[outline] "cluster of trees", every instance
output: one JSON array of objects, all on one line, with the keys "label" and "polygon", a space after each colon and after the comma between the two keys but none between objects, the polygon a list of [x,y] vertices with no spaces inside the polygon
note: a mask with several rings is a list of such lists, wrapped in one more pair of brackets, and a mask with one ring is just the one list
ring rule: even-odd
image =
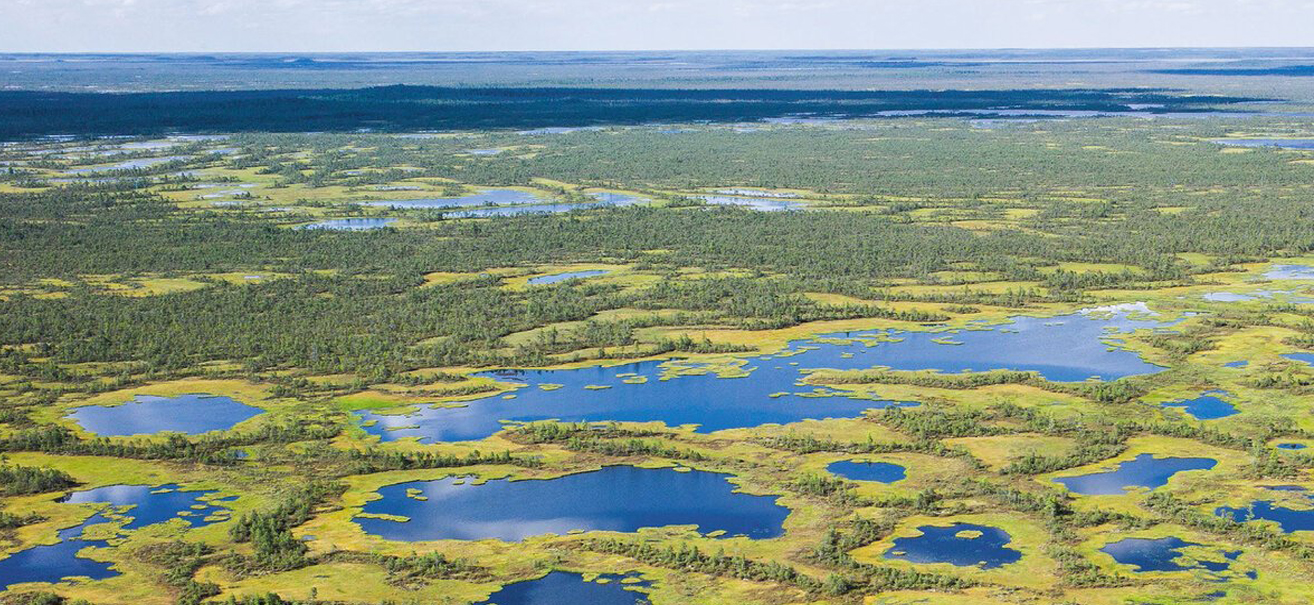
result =
[{"label": "cluster of trees", "polygon": [[33,494],[64,490],[77,484],[71,476],[61,470],[41,467],[34,467],[11,464],[4,460],[0,459],[0,495],[9,496]]}]

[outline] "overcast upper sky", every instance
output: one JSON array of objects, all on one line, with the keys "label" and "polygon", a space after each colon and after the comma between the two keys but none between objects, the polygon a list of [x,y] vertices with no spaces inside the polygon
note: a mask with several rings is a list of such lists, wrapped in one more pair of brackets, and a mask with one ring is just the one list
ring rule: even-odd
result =
[{"label": "overcast upper sky", "polygon": [[912,49],[935,48],[1223,46],[1314,46],[1314,0],[0,0],[0,52],[160,51],[358,51],[734,49]]}]

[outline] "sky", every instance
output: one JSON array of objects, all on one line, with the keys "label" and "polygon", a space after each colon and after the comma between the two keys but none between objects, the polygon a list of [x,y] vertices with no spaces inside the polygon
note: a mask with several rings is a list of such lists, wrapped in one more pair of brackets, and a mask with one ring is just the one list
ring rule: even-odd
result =
[{"label": "sky", "polygon": [[1228,46],[1314,46],[1314,0],[0,0],[0,52],[447,51],[537,50],[835,49],[1025,48]]}]

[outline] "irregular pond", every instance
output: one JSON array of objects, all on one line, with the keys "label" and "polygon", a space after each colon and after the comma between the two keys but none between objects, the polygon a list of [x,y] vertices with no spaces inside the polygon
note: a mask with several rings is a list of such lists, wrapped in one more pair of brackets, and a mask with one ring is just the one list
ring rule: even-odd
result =
[{"label": "irregular pond", "polygon": [[1115,470],[1099,472],[1080,476],[1055,478],[1054,482],[1062,484],[1075,493],[1086,495],[1112,495],[1123,494],[1129,487],[1147,487],[1152,489],[1165,485],[1171,477],[1181,472],[1212,469],[1217,464],[1216,460],[1208,458],[1180,458],[1176,457],[1156,458],[1151,454],[1140,454],[1133,460],[1119,463]]},{"label": "irregular pond", "polygon": [[1237,409],[1229,402],[1221,398],[1231,396],[1226,391],[1208,391],[1197,398],[1163,403],[1163,407],[1179,407],[1198,420],[1207,420],[1228,417],[1238,413]]},{"label": "irregular pond", "polygon": [[505,605],[638,605],[649,603],[644,594],[635,590],[650,586],[647,582],[623,582],[631,577],[606,574],[601,574],[597,580],[606,580],[606,582],[586,581],[581,574],[553,571],[542,578],[505,585],[487,599],[476,604]]},{"label": "irregular pond", "polygon": [[388,226],[396,222],[396,218],[344,218],[340,219],[332,219],[299,226],[298,229],[315,229],[355,231],[376,229]]},{"label": "irregular pond", "polygon": [[1132,566],[1139,572],[1168,572],[1201,569],[1213,572],[1225,572],[1243,551],[1223,552],[1224,561],[1192,560],[1186,557],[1181,551],[1188,547],[1200,547],[1200,544],[1185,541],[1176,537],[1166,537],[1157,539],[1129,538],[1108,544],[1099,550],[1111,556],[1120,564]]},{"label": "irregular pond", "polygon": [[109,541],[82,538],[84,530],[90,526],[110,522],[109,518],[96,514],[82,524],[58,532],[59,543],[37,546],[14,553],[7,558],[0,560],[0,591],[19,583],[33,582],[58,582],[66,578],[85,577],[95,580],[109,578],[120,574],[111,569],[111,564],[77,556],[78,552],[89,547],[106,547]]},{"label": "irregular pond", "polygon": [[1276,446],[1278,449],[1291,450],[1300,450],[1307,449],[1307,445],[1300,443],[1281,443]]},{"label": "irregular pond", "polygon": [[596,192],[589,195],[598,199],[597,203],[564,202],[505,206],[492,206],[445,212],[445,216],[453,218],[484,218],[530,214],[554,214],[567,212],[580,209],[589,209],[605,207],[622,207],[649,203],[649,200],[628,195],[603,192]]},{"label": "irregular pond", "polygon": [[169,156],[171,157],[149,158],[145,158],[129,160],[112,165],[106,166],[79,168],[66,171],[69,174],[83,174],[119,170],[142,169],[149,168],[154,166],[176,161],[190,159],[186,156]]},{"label": "irregular pond", "polygon": [[530,278],[527,282],[530,285],[543,285],[552,284],[573,279],[582,279],[604,275],[611,272],[604,270],[586,270],[582,271],[567,272]]},{"label": "irregular pond", "polygon": [[1268,279],[1289,280],[1314,280],[1314,267],[1306,265],[1275,265],[1263,275]]},{"label": "irregular pond", "polygon": [[1240,360],[1238,361],[1229,362],[1224,364],[1224,367],[1229,368],[1243,368],[1248,366],[1249,362],[1244,360]]},{"label": "irregular pond", "polygon": [[1314,366],[1314,353],[1292,353],[1290,354],[1283,354],[1282,357]]},{"label": "irregular pond", "polygon": [[156,433],[166,431],[195,435],[212,431],[226,430],[241,422],[260,414],[263,410],[236,401],[227,397],[202,394],[187,394],[175,397],[140,395],[120,405],[110,406],[89,405],[77,408],[67,415],[88,431],[103,436],[125,436]]},{"label": "irregular pond", "polygon": [[213,491],[179,491],[178,486],[173,484],[156,487],[118,485],[73,492],[61,501],[70,504],[108,504],[114,509],[97,513],[79,525],[58,532],[60,543],[38,546],[20,551],[0,561],[0,590],[22,582],[58,582],[66,578],[81,577],[104,579],[118,575],[109,564],[77,556],[78,552],[89,547],[109,547],[109,534],[103,540],[83,537],[87,527],[129,519],[116,534],[175,519],[181,519],[191,527],[200,527],[227,518],[228,510],[220,507],[225,500],[205,500]]},{"label": "irregular pond", "polygon": [[838,476],[855,481],[870,481],[884,483],[892,483],[902,480],[907,476],[905,467],[895,464],[883,462],[837,461],[827,466],[827,471]]},{"label": "irregular pond", "polygon": [[788,509],[776,504],[777,497],[735,493],[727,475],[708,472],[614,466],[600,470],[545,480],[492,480],[477,486],[468,478],[450,478],[385,486],[377,492],[383,498],[366,503],[362,513],[402,516],[409,521],[361,516],[354,518],[366,533],[400,541],[499,539],[513,541],[544,534],[564,534],[573,530],[631,532],[640,528],[695,524],[702,534],[723,531],[725,536],[747,536],[751,538],[771,538],[781,535]]},{"label": "irregular pond", "polygon": [[[1258,520],[1265,520],[1277,522],[1284,533],[1290,533],[1298,531],[1314,531],[1314,496],[1306,495],[1310,508],[1304,509],[1287,508],[1275,501],[1256,501],[1244,508],[1220,507],[1215,510],[1216,515],[1239,522],[1246,522]],[[1278,486],[1269,488],[1278,491],[1305,492],[1304,488],[1296,486]]]},{"label": "irregular pond", "polygon": [[800,202],[784,198],[746,197],[723,195],[693,195],[689,198],[700,200],[710,205],[727,205],[742,206],[761,211],[779,211],[804,209],[805,205]]},{"label": "irregular pond", "polygon": [[701,363],[648,361],[624,365],[563,370],[501,370],[479,374],[527,386],[514,392],[512,400],[500,394],[461,403],[461,407],[424,407],[405,416],[359,411],[367,431],[388,441],[417,436],[424,442],[481,439],[502,430],[502,421],[527,422],[555,419],[570,422],[611,420],[640,422],[659,421],[671,426],[698,425],[701,432],[823,418],[855,417],[870,409],[912,404],[860,399],[853,393],[801,384],[808,368],[865,369],[880,366],[901,370],[939,370],[949,372],[998,369],[1033,370],[1051,380],[1078,381],[1097,375],[1110,378],[1157,372],[1164,368],[1146,363],[1134,352],[1111,348],[1102,340],[1117,332],[1166,325],[1152,320],[1132,319],[1123,314],[1101,317],[1086,312],[1051,318],[1016,317],[1011,323],[970,330],[930,332],[875,331],[825,335],[819,339],[792,341],[782,354],[743,359],[745,377],[724,379],[710,373],[667,375],[671,369],[702,370]]},{"label": "irregular pond", "polygon": [[725,189],[717,190],[716,193],[729,196],[757,198],[766,198],[789,199],[802,197],[796,193],[778,192],[758,189],[736,188]]},{"label": "irregular pond", "polygon": [[366,205],[400,208],[464,208],[481,206],[527,204],[533,204],[543,202],[542,198],[531,192],[512,189],[500,189],[481,189],[475,193],[458,197],[448,197],[362,202]]},{"label": "irregular pond", "polygon": [[923,535],[912,537],[895,538],[892,546],[885,554],[886,558],[904,560],[916,563],[948,563],[958,566],[978,566],[984,569],[995,568],[1018,561],[1022,555],[1020,551],[1006,547],[1011,541],[1011,535],[999,528],[967,523],[955,523],[946,527],[928,525],[917,528]]},{"label": "irregular pond", "polygon": [[1305,150],[1314,150],[1314,139],[1220,139],[1214,141],[1215,143],[1230,146],[1256,148],[1275,148]]},{"label": "irregular pond", "polygon": [[155,487],[135,485],[114,485],[71,493],[61,501],[70,504],[108,504],[115,507],[129,507],[121,516],[130,517],[131,521],[124,525],[121,529],[130,530],[179,518],[191,527],[201,527],[219,521],[212,515],[226,510],[219,506],[222,500],[207,501],[206,497],[215,491],[182,491],[175,483]]}]

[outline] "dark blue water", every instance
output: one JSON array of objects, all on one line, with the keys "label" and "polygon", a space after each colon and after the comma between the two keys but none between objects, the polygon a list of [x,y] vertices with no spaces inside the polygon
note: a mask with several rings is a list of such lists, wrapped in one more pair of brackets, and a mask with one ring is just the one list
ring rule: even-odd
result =
[{"label": "dark blue water", "polygon": [[1234,415],[1239,413],[1233,405],[1220,397],[1226,397],[1230,395],[1223,391],[1210,391],[1194,399],[1163,403],[1163,407],[1179,407],[1184,408],[1185,412],[1200,420],[1206,420],[1222,418]]},{"label": "dark blue water", "polygon": [[[1310,509],[1292,509],[1281,506],[1274,501],[1255,501],[1250,506],[1242,508],[1220,507],[1215,510],[1215,514],[1239,522],[1245,522],[1257,520],[1277,521],[1283,532],[1290,533],[1297,531],[1314,531],[1314,496],[1308,496]],[[1304,488],[1297,486],[1274,486],[1267,488],[1276,491],[1306,492]]]},{"label": "dark blue water", "polygon": [[609,271],[603,270],[587,270],[585,271],[578,271],[561,273],[530,278],[527,283],[531,285],[543,285],[552,284],[572,279],[581,279],[609,274]]},{"label": "dark blue water", "polygon": [[118,575],[109,564],[75,556],[86,547],[108,547],[109,541],[82,538],[86,527],[128,519],[119,529],[119,533],[180,518],[190,527],[199,527],[219,521],[209,516],[228,509],[221,508],[223,500],[202,501],[214,491],[179,491],[177,485],[165,485],[157,487],[120,485],[74,492],[62,501],[68,504],[107,504],[115,508],[94,515],[80,525],[58,532],[59,543],[34,547],[15,553],[0,561],[0,590],[21,582],[57,582],[63,579],[82,576],[101,580]]},{"label": "dark blue water", "polygon": [[[1012,537],[1002,529],[967,523],[955,523],[949,527],[923,526],[917,528],[923,535],[914,537],[896,538],[892,546],[885,554],[885,558],[905,560],[917,563],[948,563],[959,566],[978,566],[984,569],[995,568],[1018,561],[1022,555],[1020,551],[1007,547]],[[978,537],[959,536],[964,532],[982,532]]]},{"label": "dark blue water", "polygon": [[1140,486],[1153,489],[1165,485],[1170,478],[1180,472],[1211,469],[1217,464],[1217,460],[1206,458],[1156,458],[1151,454],[1140,454],[1134,460],[1120,463],[1116,470],[1096,473],[1074,477],[1057,478],[1053,481],[1064,485],[1071,491],[1086,495],[1104,495],[1123,494],[1127,488]]},{"label": "dark blue water", "polygon": [[1232,368],[1243,368],[1247,366],[1249,362],[1244,360],[1236,361],[1225,363],[1223,367]]},{"label": "dark blue water", "polygon": [[1314,366],[1314,353],[1293,353],[1291,354],[1283,354],[1282,357]]},{"label": "dark blue water", "polygon": [[[362,512],[406,516],[407,522],[364,517],[354,519],[367,533],[398,541],[416,541],[450,539],[473,540],[492,538],[513,541],[544,534],[564,534],[572,530],[632,532],[640,528],[695,524],[703,534],[724,530],[727,536],[742,535],[757,539],[781,536],[788,509],[776,504],[777,497],[735,493],[726,475],[701,471],[681,472],[671,469],[644,469],[626,466],[616,466],[549,480],[494,480],[475,486],[467,477],[405,483],[383,487],[378,492],[383,498],[366,504]],[[420,490],[420,499],[407,494],[412,489]]]},{"label": "dark blue water", "polygon": [[475,193],[463,196],[448,198],[431,198],[411,199],[365,202],[366,205],[402,208],[463,208],[492,205],[533,204],[543,202],[542,198],[531,192],[522,191],[513,189],[484,189]]},{"label": "dark blue water", "polygon": [[1213,142],[1225,145],[1232,146],[1257,148],[1264,147],[1269,147],[1286,149],[1309,150],[1314,150],[1314,139],[1221,139]]},{"label": "dark blue water", "polygon": [[[625,365],[564,370],[506,370],[482,373],[502,381],[526,384],[509,400],[497,395],[469,401],[456,408],[423,408],[406,416],[359,412],[368,432],[389,441],[417,436],[423,442],[476,440],[501,431],[504,421],[525,422],[555,419],[563,421],[659,421],[671,426],[697,425],[700,432],[796,422],[807,419],[855,417],[870,409],[912,404],[860,399],[844,392],[799,384],[806,368],[865,369],[880,366],[901,370],[933,369],[949,372],[998,369],[1033,370],[1054,381],[1080,381],[1096,375],[1111,378],[1162,371],[1130,351],[1110,348],[1103,340],[1117,332],[1164,325],[1150,320],[1131,320],[1124,313],[1105,320],[1084,313],[1044,319],[1023,316],[1000,326],[970,330],[931,332],[874,331],[825,336],[842,339],[791,341],[787,354],[746,359],[747,377],[722,379],[711,374],[674,376],[662,381],[663,367],[700,367],[692,363],[649,361]],[[945,337],[958,344],[943,344]]]},{"label": "dark blue water", "polygon": [[38,546],[17,552],[0,561],[0,591],[13,585],[28,582],[57,582],[65,578],[86,577],[94,580],[112,577],[120,574],[112,570],[110,564],[76,556],[77,552],[89,547],[105,547],[109,541],[81,539],[85,527],[110,522],[108,518],[97,514],[78,526],[58,531],[59,543]]},{"label": "dark blue water", "polygon": [[826,471],[844,478],[857,481],[871,481],[885,483],[893,483],[906,478],[906,467],[891,463],[879,462],[840,461],[829,464]]},{"label": "dark blue water", "polygon": [[1307,449],[1307,445],[1299,443],[1282,443],[1275,446],[1279,449],[1290,450],[1300,450]]},{"label": "dark blue water", "polygon": [[633,605],[649,602],[643,593],[626,589],[648,587],[645,582],[622,584],[624,576],[604,575],[598,579],[608,579],[607,583],[588,582],[579,574],[555,571],[539,579],[506,585],[487,599],[475,605]]},{"label": "dark blue water", "polygon": [[377,229],[388,226],[396,222],[395,218],[344,218],[342,219],[332,219],[304,225],[297,228],[306,229],[346,230],[353,231]]},{"label": "dark blue water", "polygon": [[263,410],[236,401],[227,397],[198,394],[188,394],[175,397],[162,397],[140,394],[133,400],[117,406],[85,406],[77,408],[68,415],[86,430],[104,436],[126,436],[170,431],[192,435],[228,429],[241,422],[260,414]]},{"label": "dark blue water", "polygon": [[1182,549],[1200,544],[1185,541],[1174,536],[1156,539],[1128,538],[1107,545],[1100,549],[1114,558],[1118,563],[1133,566],[1137,572],[1165,572],[1201,569],[1213,572],[1226,571],[1231,565],[1231,561],[1240,555],[1241,551],[1223,552],[1226,561],[1187,561],[1179,559],[1183,554]]},{"label": "dark blue water", "polygon": [[1303,265],[1275,265],[1263,275],[1270,279],[1295,280],[1314,280],[1314,267]]}]

